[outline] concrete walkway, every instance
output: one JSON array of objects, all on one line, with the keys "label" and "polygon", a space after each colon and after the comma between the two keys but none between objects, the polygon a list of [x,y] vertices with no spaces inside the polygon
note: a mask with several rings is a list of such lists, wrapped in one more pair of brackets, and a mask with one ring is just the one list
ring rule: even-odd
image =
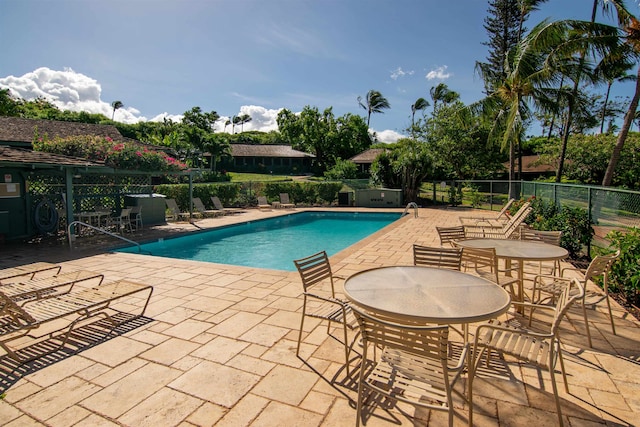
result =
[{"label": "concrete walkway", "polygon": [[[0,268],[37,261],[60,262],[64,270],[87,269],[103,272],[109,281],[124,278],[155,286],[146,317],[119,329],[116,335],[106,340],[92,335],[97,328],[84,328],[72,344],[81,350],[75,354],[61,351],[20,367],[0,355],[0,391],[6,394],[0,402],[0,425],[9,426],[337,426],[354,425],[358,357],[352,359],[351,377],[345,376],[342,345],[326,335],[326,326],[306,320],[300,359],[295,354],[301,307],[301,285],[297,273],[145,256],[136,254],[106,253],[78,242],[83,249],[72,251],[57,245],[3,246]],[[602,306],[588,312],[595,348],[588,348],[579,306],[572,309],[563,325],[564,352],[570,387],[570,395],[560,386],[565,426],[628,426],[640,423],[640,324],[614,303],[617,335],[612,334]],[[499,360],[493,378],[478,378],[474,383],[474,421],[477,426],[557,425],[557,417],[548,374],[510,361]],[[420,209],[417,219],[411,214],[330,259],[336,275],[345,276],[372,267],[412,263],[412,243],[440,246],[434,226],[458,225],[458,215],[470,213],[453,209]],[[446,426],[446,413],[415,410],[409,405],[377,405],[367,418],[367,426],[417,425]],[[143,231],[143,240],[176,233],[289,213],[279,210],[260,212],[252,209],[243,214],[199,221],[194,225],[178,223]],[[456,401],[455,425],[466,425],[468,408],[461,398]]]}]

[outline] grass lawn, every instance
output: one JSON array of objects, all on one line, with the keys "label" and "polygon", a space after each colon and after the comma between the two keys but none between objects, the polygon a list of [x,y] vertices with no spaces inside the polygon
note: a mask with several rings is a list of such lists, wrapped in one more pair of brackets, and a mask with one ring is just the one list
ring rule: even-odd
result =
[{"label": "grass lawn", "polygon": [[231,182],[238,182],[261,181],[288,181],[292,180],[292,177],[288,175],[261,174],[255,173],[249,173],[227,172],[231,177]]}]

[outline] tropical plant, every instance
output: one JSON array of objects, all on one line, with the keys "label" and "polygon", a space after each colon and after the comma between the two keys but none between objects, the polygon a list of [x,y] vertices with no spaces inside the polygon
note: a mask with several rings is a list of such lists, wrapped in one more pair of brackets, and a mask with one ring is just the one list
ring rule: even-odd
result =
[{"label": "tropical plant", "polygon": [[112,122],[114,119],[115,111],[123,107],[124,107],[124,105],[121,101],[117,100],[115,102],[114,100],[111,104],[113,110],[112,115]]},{"label": "tropical plant", "polygon": [[[635,90],[627,111],[624,117],[622,127],[620,131],[610,160],[604,177],[602,183],[603,186],[610,186],[613,180],[613,175],[615,170],[631,126],[635,117],[640,97],[640,66],[637,72]],[[630,23],[626,26],[625,30],[627,34],[625,41],[631,48],[633,55],[640,55],[640,22],[633,17],[629,18]]]},{"label": "tropical plant", "polygon": [[625,293],[627,300],[637,306],[640,306],[640,228],[633,227],[623,231],[613,231],[607,234],[606,238],[611,242],[610,247],[614,250],[620,250],[620,256],[616,262],[612,265],[611,272],[609,277],[610,283],[614,288],[620,290]]},{"label": "tropical plant", "polygon": [[430,95],[432,99],[433,103],[433,109],[432,114],[435,115],[437,111],[438,103],[440,102],[444,105],[450,104],[458,100],[460,96],[457,92],[450,90],[447,85],[443,83],[439,83],[436,87],[431,87],[430,91]]},{"label": "tropical plant", "polygon": [[414,104],[411,105],[412,117],[412,129],[414,128],[415,124],[415,115],[416,111],[422,111],[427,108],[430,104],[427,100],[421,97],[416,100]]},{"label": "tropical plant", "polygon": [[370,127],[370,118],[372,113],[383,113],[383,110],[391,108],[387,99],[378,91],[374,90],[371,90],[367,92],[364,102],[362,97],[360,95],[357,99],[360,106],[367,111],[367,126]]}]

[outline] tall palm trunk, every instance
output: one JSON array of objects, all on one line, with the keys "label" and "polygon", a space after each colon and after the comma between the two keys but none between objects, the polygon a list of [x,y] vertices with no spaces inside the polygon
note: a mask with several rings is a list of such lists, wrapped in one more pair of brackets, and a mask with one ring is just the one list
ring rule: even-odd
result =
[{"label": "tall palm trunk", "polygon": [[601,116],[601,120],[600,133],[602,134],[603,132],[606,115],[609,96],[610,96],[610,92],[613,82],[614,81],[609,81],[608,84],[604,102],[602,111]]},{"label": "tall palm trunk", "polygon": [[613,175],[629,131],[633,122],[636,112],[639,100],[640,100],[640,66],[638,69],[635,90],[635,92],[630,104],[627,112],[625,115],[622,127],[617,138],[616,144],[615,146],[602,183],[603,186],[610,186],[612,181]]}]

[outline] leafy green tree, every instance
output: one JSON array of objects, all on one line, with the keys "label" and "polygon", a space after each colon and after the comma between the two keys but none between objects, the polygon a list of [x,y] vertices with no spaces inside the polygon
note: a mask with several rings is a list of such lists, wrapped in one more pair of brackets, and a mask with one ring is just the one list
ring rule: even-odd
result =
[{"label": "leafy green tree", "polygon": [[206,151],[212,149],[217,152],[218,150],[212,147],[217,143],[213,137],[215,122],[220,118],[216,111],[207,112],[203,112],[200,107],[196,106],[183,114],[181,135],[184,141],[196,148],[197,155],[193,160],[195,165],[200,165],[200,156]]},{"label": "leafy green tree", "polygon": [[324,174],[324,178],[331,180],[336,180],[353,179],[357,178],[358,169],[356,164],[350,160],[346,160],[338,159],[334,165],[328,170]]},{"label": "leafy green tree", "polygon": [[252,117],[250,115],[246,114],[242,114],[242,115],[236,117],[237,123],[238,124],[241,126],[241,132],[244,132],[243,128],[245,123],[248,123],[252,121]]},{"label": "leafy green tree", "polygon": [[360,106],[367,111],[367,126],[370,126],[370,118],[372,113],[383,113],[385,109],[390,109],[390,104],[386,98],[378,91],[374,90],[371,90],[367,92],[363,103],[363,98],[359,96],[357,99]]},{"label": "leafy green tree", "polygon": [[349,114],[335,119],[331,106],[320,113],[317,107],[305,106],[299,115],[285,109],[280,111],[277,119],[278,127],[284,141],[295,149],[316,155],[314,162],[316,170],[321,173],[332,167],[339,158],[346,159],[351,157],[368,148],[371,144],[367,126],[360,116]]},{"label": "leafy green tree", "polygon": [[433,109],[432,114],[435,115],[438,108],[438,103],[440,102],[445,106],[458,100],[460,96],[457,92],[450,90],[447,85],[443,83],[439,83],[436,87],[431,87],[430,91],[430,95],[432,99],[433,103]]},{"label": "leafy green tree", "polygon": [[12,116],[14,117],[19,115],[18,103],[11,94],[10,89],[0,89],[0,116]]},{"label": "leafy green tree", "polygon": [[404,138],[400,140],[394,145],[392,149],[382,152],[374,161],[371,167],[371,176],[374,183],[390,188],[402,189],[405,202],[416,201],[419,193],[420,185],[433,169],[432,162],[432,158],[426,144],[420,142],[413,139]]}]

